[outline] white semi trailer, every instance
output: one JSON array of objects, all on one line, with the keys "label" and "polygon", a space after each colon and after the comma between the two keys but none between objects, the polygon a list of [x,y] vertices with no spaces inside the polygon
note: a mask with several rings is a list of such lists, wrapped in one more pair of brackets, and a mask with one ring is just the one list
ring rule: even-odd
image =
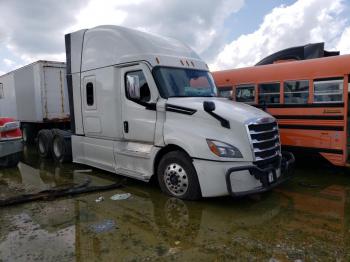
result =
[{"label": "white semi trailer", "polygon": [[[72,157],[74,162],[88,165],[144,181],[149,181],[153,175],[157,176],[161,189],[167,194],[184,199],[194,199],[225,195],[240,196],[269,190],[286,180],[289,167],[294,160],[291,154],[281,152],[278,127],[275,119],[263,111],[247,105],[230,101],[216,96],[216,87],[207,66],[192,49],[176,40],[157,36],[117,26],[100,26],[95,28],[81,30],[66,35],[67,80],[71,114],[71,133],[55,129],[47,141],[39,139],[39,150],[41,140],[43,150],[52,150],[53,157],[58,161],[62,162]],[[51,130],[42,130],[48,134]]]},{"label": "white semi trailer", "polygon": [[70,121],[69,114],[69,106],[66,79],[66,68],[65,63],[61,62],[45,61],[38,61],[0,76],[0,117],[11,117],[20,121],[24,142],[28,143],[33,142],[40,130],[44,128],[69,128]]}]

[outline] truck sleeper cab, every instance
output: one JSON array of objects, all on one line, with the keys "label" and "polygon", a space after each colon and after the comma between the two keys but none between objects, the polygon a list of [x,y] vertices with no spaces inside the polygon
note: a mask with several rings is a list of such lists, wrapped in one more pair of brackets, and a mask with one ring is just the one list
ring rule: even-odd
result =
[{"label": "truck sleeper cab", "polygon": [[206,64],[189,48],[176,40],[152,35],[126,28],[115,26],[100,26],[92,29],[78,31],[66,35],[67,79],[70,102],[72,135],[71,140],[73,161],[144,181],[149,181],[154,173],[157,177],[161,188],[167,194],[184,199],[190,199],[227,195],[239,196],[268,190],[284,181],[287,176],[287,171],[294,158],[289,154],[281,154],[278,129],[275,119],[259,109],[243,104],[216,97],[216,87]]}]

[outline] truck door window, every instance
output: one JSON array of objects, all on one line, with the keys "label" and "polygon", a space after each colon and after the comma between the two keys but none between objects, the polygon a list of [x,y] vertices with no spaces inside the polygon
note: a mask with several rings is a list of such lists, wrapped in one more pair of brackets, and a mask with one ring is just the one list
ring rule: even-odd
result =
[{"label": "truck door window", "polygon": [[125,79],[126,97],[130,100],[131,100],[135,102],[149,102],[151,98],[151,95],[149,87],[143,72],[140,70],[138,71],[128,72],[126,75]]},{"label": "truck door window", "polygon": [[280,83],[263,83],[258,85],[259,98],[258,99],[259,104],[276,104],[280,103]]},{"label": "truck door window", "polygon": [[255,89],[254,85],[239,85],[237,86],[236,87],[236,101],[239,102],[250,103],[254,103],[255,99]]},{"label": "truck door window", "polygon": [[284,102],[288,104],[307,104],[309,95],[309,81],[307,80],[301,80],[299,81],[285,81],[284,84]]},{"label": "truck door window", "polygon": [[314,81],[314,103],[321,103],[338,102],[342,102],[343,100],[343,79],[337,79],[335,80],[320,80]]},{"label": "truck door window", "polygon": [[94,89],[93,84],[92,82],[88,82],[86,85],[86,100],[87,106],[93,106],[94,104]]}]

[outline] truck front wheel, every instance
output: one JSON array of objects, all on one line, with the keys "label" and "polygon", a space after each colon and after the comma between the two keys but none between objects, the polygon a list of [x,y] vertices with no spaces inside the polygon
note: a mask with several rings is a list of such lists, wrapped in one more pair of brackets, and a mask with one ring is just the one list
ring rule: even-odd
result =
[{"label": "truck front wheel", "polygon": [[157,171],[157,175],[159,184],[163,192],[167,194],[181,199],[188,200],[196,200],[201,198],[201,192],[196,171],[194,167],[190,158],[186,154],[181,151],[173,151],[164,155],[161,160],[158,166]]}]

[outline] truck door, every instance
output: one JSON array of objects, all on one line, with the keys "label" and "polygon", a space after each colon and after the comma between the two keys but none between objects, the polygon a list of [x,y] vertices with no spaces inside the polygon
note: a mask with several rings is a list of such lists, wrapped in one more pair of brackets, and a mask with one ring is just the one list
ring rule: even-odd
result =
[{"label": "truck door", "polygon": [[149,68],[143,64],[139,64],[139,65],[127,67],[121,69],[121,79],[122,113],[123,137],[128,141],[140,142],[142,143],[153,144],[154,140],[156,121],[156,107],[157,91],[156,86]]}]

